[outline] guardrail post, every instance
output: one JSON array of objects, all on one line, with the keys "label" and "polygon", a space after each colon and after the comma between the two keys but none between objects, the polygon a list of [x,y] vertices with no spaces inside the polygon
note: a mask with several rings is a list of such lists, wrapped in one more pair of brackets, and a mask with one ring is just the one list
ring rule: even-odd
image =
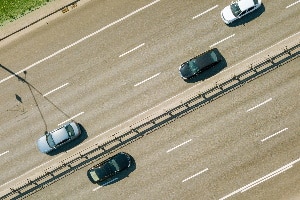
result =
[{"label": "guardrail post", "polygon": [[36,183],[36,182],[29,179],[27,179],[27,180],[29,184],[33,184],[37,186],[39,185]]},{"label": "guardrail post", "polygon": [[46,176],[50,174],[53,178],[54,176],[54,174],[46,170],[44,170],[44,172]]},{"label": "guardrail post", "polygon": [[291,53],[287,46],[284,47],[284,52],[290,55],[291,55]]},{"label": "guardrail post", "polygon": [[249,67],[249,69],[255,71],[253,72],[257,73],[257,69],[256,71],[255,66],[254,68],[252,62]]},{"label": "guardrail post", "polygon": [[215,87],[221,90],[223,90],[222,86],[219,85],[218,82],[215,82]]},{"label": "guardrail post", "polygon": [[172,117],[173,117],[173,115],[170,110],[166,110],[166,113]]},{"label": "guardrail post", "polygon": [[271,56],[269,55],[268,54],[267,58],[269,61],[270,62],[273,64],[274,64],[274,61],[273,61]]},{"label": "guardrail post", "polygon": [[103,145],[102,143],[102,145],[98,145],[98,143],[94,144],[96,145],[98,149],[103,149],[101,150],[106,151]]},{"label": "guardrail post", "polygon": [[138,134],[140,133],[134,128],[133,129],[130,125],[131,132],[132,131]]},{"label": "guardrail post", "polygon": [[11,188],[10,189],[13,193],[17,193],[20,194],[22,193],[18,190]]},{"label": "guardrail post", "polygon": [[82,152],[79,152],[79,154],[81,158],[84,157],[86,159],[88,159],[88,156],[85,156],[80,153]]}]

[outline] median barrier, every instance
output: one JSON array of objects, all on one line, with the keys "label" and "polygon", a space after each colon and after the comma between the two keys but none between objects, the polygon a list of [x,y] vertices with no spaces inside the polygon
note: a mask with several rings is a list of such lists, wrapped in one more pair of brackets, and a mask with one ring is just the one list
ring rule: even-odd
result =
[{"label": "median barrier", "polygon": [[216,82],[209,82],[203,87],[195,88],[196,92],[192,92],[178,99],[172,100],[172,103],[167,102],[166,105],[163,104],[152,113],[141,119],[137,120],[124,128],[112,133],[107,139],[93,144],[84,149],[70,155],[71,152],[66,152],[67,156],[59,161],[54,163],[49,167],[30,176],[7,188],[1,192],[1,199],[22,199],[34,193],[76,171],[94,162],[148,134],[197,109],[239,87],[246,83],[255,79],[260,76],[273,70],[298,57],[300,53],[300,44],[299,37],[283,46],[281,45],[275,46],[269,54],[265,57],[257,59],[245,66],[235,69],[234,73],[229,73],[223,76]]}]

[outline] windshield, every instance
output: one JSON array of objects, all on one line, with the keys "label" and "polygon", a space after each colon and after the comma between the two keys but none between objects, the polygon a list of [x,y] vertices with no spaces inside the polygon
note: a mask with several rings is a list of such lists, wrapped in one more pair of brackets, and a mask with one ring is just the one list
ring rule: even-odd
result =
[{"label": "windshield", "polygon": [[47,142],[50,147],[53,148],[55,147],[55,143],[53,139],[51,134],[47,134],[46,137]]},{"label": "windshield", "polygon": [[69,136],[69,137],[73,137],[75,134],[73,127],[69,124],[66,126],[65,127],[65,128]]},{"label": "windshield", "polygon": [[189,68],[193,74],[196,74],[199,70],[199,66],[198,68],[199,64],[196,59],[193,59],[188,62]]},{"label": "windshield", "polygon": [[231,4],[230,7],[232,12],[235,17],[237,17],[241,12],[240,8],[239,7],[237,2],[235,2]]}]

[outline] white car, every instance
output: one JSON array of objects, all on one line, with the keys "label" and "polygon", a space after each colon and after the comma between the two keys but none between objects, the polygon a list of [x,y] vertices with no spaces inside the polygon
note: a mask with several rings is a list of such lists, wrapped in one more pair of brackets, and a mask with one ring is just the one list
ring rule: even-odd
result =
[{"label": "white car", "polygon": [[252,12],[261,6],[261,0],[236,0],[238,1],[233,2],[228,6],[225,7],[221,12],[221,16],[223,20],[226,24],[229,24],[238,19]]},{"label": "white car", "polygon": [[67,124],[50,132],[47,132],[45,135],[38,139],[37,144],[39,151],[43,153],[47,153],[55,149],[56,149],[62,145],[78,137],[81,133],[81,132],[80,128],[78,124],[74,122],[71,122]]}]

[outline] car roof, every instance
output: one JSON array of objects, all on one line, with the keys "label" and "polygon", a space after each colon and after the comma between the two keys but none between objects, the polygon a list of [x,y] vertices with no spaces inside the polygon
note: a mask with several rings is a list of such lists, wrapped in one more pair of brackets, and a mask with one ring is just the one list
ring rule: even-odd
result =
[{"label": "car roof", "polygon": [[51,134],[53,139],[55,143],[56,144],[60,143],[60,142],[69,138],[69,136],[65,128],[66,127],[62,127],[58,129],[57,129],[50,133]]},{"label": "car roof", "polygon": [[253,0],[239,0],[238,2],[239,8],[240,6],[241,11],[247,10],[249,8],[254,6],[255,5]]},{"label": "car roof", "polygon": [[195,60],[201,65],[201,66],[200,70],[201,69],[215,62],[215,60],[214,62],[211,58],[211,54],[209,53],[214,52],[217,56],[216,49],[216,48],[212,49],[211,49],[191,59],[190,61]]}]

